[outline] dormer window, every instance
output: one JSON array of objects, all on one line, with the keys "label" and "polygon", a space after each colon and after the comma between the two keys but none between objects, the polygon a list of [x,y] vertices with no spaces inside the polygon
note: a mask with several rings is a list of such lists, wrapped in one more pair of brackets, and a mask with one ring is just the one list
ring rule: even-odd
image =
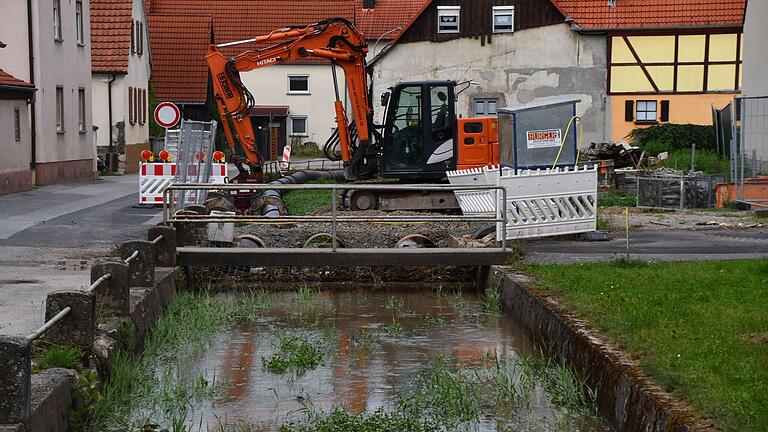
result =
[{"label": "dormer window", "polygon": [[492,10],[493,30],[494,33],[514,32],[514,6],[494,6]]},{"label": "dormer window", "polygon": [[460,6],[438,6],[438,33],[460,33]]}]

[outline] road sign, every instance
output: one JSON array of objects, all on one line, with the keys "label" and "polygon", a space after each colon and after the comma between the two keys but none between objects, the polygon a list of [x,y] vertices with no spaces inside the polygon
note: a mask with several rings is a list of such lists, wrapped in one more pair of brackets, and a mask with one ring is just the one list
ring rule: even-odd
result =
[{"label": "road sign", "polygon": [[181,120],[181,113],[178,107],[174,104],[170,102],[164,102],[159,104],[154,111],[154,117],[157,124],[166,129],[174,126]]}]

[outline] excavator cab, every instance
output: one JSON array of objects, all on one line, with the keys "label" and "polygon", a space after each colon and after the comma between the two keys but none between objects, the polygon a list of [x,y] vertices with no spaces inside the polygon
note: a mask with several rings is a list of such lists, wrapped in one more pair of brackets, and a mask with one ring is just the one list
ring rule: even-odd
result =
[{"label": "excavator cab", "polygon": [[402,82],[394,87],[389,95],[382,98],[386,105],[382,150],[383,158],[381,166],[384,177],[408,180],[438,180],[445,177],[445,171],[456,169],[456,141],[455,82],[450,81]]}]

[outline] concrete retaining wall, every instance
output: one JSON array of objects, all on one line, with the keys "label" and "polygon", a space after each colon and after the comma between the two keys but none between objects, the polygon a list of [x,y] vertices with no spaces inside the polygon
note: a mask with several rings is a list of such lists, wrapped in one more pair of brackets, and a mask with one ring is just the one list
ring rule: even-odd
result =
[{"label": "concrete retaining wall", "polygon": [[566,362],[579,375],[585,377],[589,386],[597,390],[597,403],[599,411],[615,430],[630,432],[674,431],[679,432],[719,430],[688,407],[666,392],[644,375],[637,364],[626,354],[611,344],[587,323],[564,309],[557,299],[544,294],[535,289],[535,281],[529,277],[496,267],[491,273],[490,283],[498,284],[502,289],[502,299],[506,313],[514,320],[532,341],[558,360]]}]

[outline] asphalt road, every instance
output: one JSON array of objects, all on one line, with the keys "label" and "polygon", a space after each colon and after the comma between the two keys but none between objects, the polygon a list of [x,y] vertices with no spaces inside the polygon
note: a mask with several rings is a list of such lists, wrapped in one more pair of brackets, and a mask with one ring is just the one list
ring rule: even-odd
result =
[{"label": "asphalt road", "polygon": [[[768,257],[768,229],[751,229],[747,230],[725,229],[703,229],[701,230],[675,230],[641,231],[630,233],[629,253],[632,259],[674,261],[725,259],[746,259],[762,257]],[[611,233],[609,241],[601,242],[545,240],[528,243],[524,247],[527,253],[526,259],[530,262],[549,263],[569,263],[610,259],[616,256],[626,256],[627,250],[626,237],[624,233]]]}]

